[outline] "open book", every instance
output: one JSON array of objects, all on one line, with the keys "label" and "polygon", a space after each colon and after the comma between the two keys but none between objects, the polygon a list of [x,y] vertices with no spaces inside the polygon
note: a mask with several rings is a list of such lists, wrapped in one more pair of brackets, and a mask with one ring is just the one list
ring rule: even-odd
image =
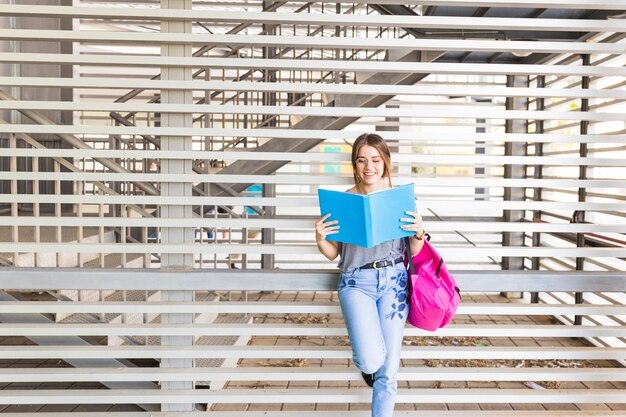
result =
[{"label": "open book", "polygon": [[331,214],[328,220],[338,220],[340,228],[339,233],[326,236],[328,240],[352,244],[369,248],[386,241],[411,236],[414,232],[402,230],[400,226],[407,223],[400,222],[400,218],[411,217],[405,212],[415,210],[414,184],[408,184],[394,188],[382,190],[365,195],[329,190],[319,189],[318,193],[321,215]]}]

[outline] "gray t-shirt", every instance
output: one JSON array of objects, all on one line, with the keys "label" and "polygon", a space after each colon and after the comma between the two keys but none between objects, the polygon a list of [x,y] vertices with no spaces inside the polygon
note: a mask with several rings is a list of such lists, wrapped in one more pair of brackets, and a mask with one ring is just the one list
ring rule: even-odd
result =
[{"label": "gray t-shirt", "polygon": [[339,248],[340,260],[337,267],[343,272],[349,271],[366,264],[378,260],[394,260],[404,255],[405,250],[404,239],[401,238],[381,243],[371,248],[367,248],[355,245],[343,243],[339,243]]}]

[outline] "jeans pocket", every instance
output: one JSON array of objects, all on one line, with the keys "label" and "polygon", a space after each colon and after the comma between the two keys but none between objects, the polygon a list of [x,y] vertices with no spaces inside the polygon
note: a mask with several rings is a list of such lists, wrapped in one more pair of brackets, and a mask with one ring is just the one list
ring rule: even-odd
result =
[{"label": "jeans pocket", "polygon": [[341,290],[347,287],[355,287],[356,285],[356,276],[358,272],[358,268],[356,268],[349,271],[343,272],[341,272],[338,285],[338,290]]}]

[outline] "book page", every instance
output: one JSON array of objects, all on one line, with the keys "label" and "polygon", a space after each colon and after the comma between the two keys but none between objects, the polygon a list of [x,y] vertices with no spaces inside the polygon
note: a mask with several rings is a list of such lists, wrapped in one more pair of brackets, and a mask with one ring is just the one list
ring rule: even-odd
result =
[{"label": "book page", "polygon": [[372,222],[372,246],[394,239],[412,236],[415,232],[402,230],[401,225],[407,224],[400,221],[400,218],[412,217],[406,214],[407,211],[415,211],[415,197],[413,184],[408,184],[397,187],[372,193],[368,195],[370,202]]},{"label": "book page", "polygon": [[325,221],[338,220],[340,225],[339,234],[327,235],[327,240],[353,244],[366,247],[368,238],[368,231],[370,227],[370,222],[366,216],[366,196],[345,192],[329,190],[319,189],[318,194],[321,216],[331,213],[331,217]]}]

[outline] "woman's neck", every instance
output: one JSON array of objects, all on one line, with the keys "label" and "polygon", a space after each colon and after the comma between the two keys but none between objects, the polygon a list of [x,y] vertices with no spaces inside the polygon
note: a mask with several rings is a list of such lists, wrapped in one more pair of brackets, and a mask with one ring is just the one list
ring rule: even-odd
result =
[{"label": "woman's neck", "polygon": [[369,185],[365,185],[361,182],[357,183],[356,186],[357,191],[361,194],[366,195],[373,192],[389,188],[389,186],[387,182],[383,179],[383,180],[375,184]]}]

